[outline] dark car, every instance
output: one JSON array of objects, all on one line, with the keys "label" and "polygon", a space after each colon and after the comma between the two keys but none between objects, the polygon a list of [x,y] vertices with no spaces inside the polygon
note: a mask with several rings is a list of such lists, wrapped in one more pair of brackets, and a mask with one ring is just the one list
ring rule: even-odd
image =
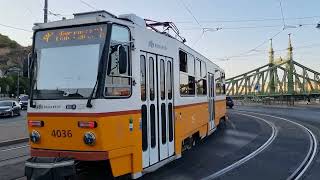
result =
[{"label": "dark car", "polygon": [[20,114],[20,110],[21,108],[17,101],[5,100],[7,101],[0,101],[0,116],[9,116],[13,117],[13,116],[17,115],[19,116]]},{"label": "dark car", "polygon": [[23,95],[19,97],[19,104],[21,107],[21,109],[27,109],[28,105],[28,95]]},{"label": "dark car", "polygon": [[227,96],[226,99],[226,104],[229,108],[233,108],[234,104],[234,103],[231,97]]}]

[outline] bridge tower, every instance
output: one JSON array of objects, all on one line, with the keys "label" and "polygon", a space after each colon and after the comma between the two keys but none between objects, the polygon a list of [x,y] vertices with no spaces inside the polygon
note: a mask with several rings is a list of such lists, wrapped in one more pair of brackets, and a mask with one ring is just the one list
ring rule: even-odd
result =
[{"label": "bridge tower", "polygon": [[288,52],[287,56],[288,60],[287,66],[288,78],[287,89],[288,95],[292,96],[293,94],[294,96],[294,72],[293,55],[293,49],[291,41],[291,34],[288,34],[289,38]]},{"label": "bridge tower", "polygon": [[276,90],[275,83],[275,69],[273,68],[275,65],[274,56],[274,52],[273,48],[272,39],[270,39],[270,43],[269,56],[269,67],[271,68],[270,71],[269,78],[269,82],[270,92],[269,92],[270,94],[274,94]]}]

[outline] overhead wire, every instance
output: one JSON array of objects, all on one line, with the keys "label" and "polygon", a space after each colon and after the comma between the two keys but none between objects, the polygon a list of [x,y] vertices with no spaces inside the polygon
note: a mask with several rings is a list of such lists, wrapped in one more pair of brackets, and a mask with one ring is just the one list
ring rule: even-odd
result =
[{"label": "overhead wire", "polygon": [[[265,40],[264,41],[253,48],[249,50],[242,53],[240,53],[236,55],[229,56],[222,58],[212,58],[215,59],[222,61],[228,61],[234,58],[243,57],[245,57],[249,55],[249,53],[254,52],[260,47],[267,43],[270,39],[272,39],[276,37],[282,32],[285,30],[283,29],[279,31],[269,38]],[[260,53],[263,54],[265,53]],[[255,53],[254,55],[256,55]]]},{"label": "overhead wire", "polygon": [[198,25],[202,28],[202,26],[192,12],[183,1],[184,0],[179,0],[184,7],[193,18]]},{"label": "overhead wire", "polygon": [[[232,60],[240,60],[237,58],[248,57],[252,56],[263,55],[268,53],[270,52],[265,51],[261,51],[260,53],[251,54],[247,54],[235,56],[232,56]],[[316,43],[308,45],[294,47],[293,49],[296,50],[306,49],[320,47],[320,43]],[[222,58],[214,58],[216,62],[217,61],[227,61],[231,59],[230,57],[230,59]],[[274,50],[274,52],[278,52],[287,51],[288,49],[289,48],[286,48],[282,49]]]},{"label": "overhead wire", "polygon": [[13,26],[0,23],[0,26],[3,26],[4,27],[13,29],[27,32],[31,32],[33,31],[22,28]]},{"label": "overhead wire", "polygon": [[192,46],[195,46],[197,43],[198,42],[202,39],[206,31],[205,31],[203,27],[192,12],[190,8],[182,1],[184,0],[179,0],[180,2],[186,10],[193,18],[196,23],[197,23],[201,30],[201,34],[194,42]]},{"label": "overhead wire", "polygon": [[286,23],[285,22],[283,10],[282,5],[282,0],[279,0],[280,8],[282,21],[283,23],[283,29],[287,28],[286,27]]},{"label": "overhead wire", "polygon": [[[282,20],[283,24],[283,26],[282,30],[281,30],[273,35],[273,36],[265,40],[261,43],[256,46],[252,49],[249,49],[251,50],[245,52],[238,55],[232,56],[230,56],[224,59],[229,60],[232,58],[238,57],[242,57],[247,55],[252,52],[257,51],[257,49],[265,44],[271,39],[271,40],[278,36],[282,32],[286,29],[287,29],[287,28],[284,18],[283,10],[281,0],[279,0],[281,15]],[[224,58],[220,58],[218,59],[222,59]]]},{"label": "overhead wire", "polygon": [[99,10],[99,9],[93,6],[89,3],[83,0],[79,0],[79,1],[88,7],[92,8],[94,10]]},{"label": "overhead wire", "polygon": [[[263,18],[259,19],[248,19],[230,20],[199,20],[199,23],[229,23],[246,22],[256,22],[277,21],[283,21],[283,19],[281,18]],[[296,20],[307,19],[311,19],[320,18],[320,15],[315,15],[317,16],[309,16],[301,17],[297,17],[285,18],[284,16],[284,20]],[[192,21],[176,21],[175,23],[179,24],[188,23],[192,23]]]}]

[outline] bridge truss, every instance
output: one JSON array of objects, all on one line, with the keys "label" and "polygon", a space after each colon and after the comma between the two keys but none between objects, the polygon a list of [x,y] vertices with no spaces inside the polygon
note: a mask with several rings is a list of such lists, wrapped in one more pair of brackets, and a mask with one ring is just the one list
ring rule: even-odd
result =
[{"label": "bridge truss", "polygon": [[289,41],[288,56],[287,60],[282,60],[281,58],[277,61],[274,60],[274,52],[272,48],[272,40],[270,50],[269,63],[263,66],[242,74],[228,79],[226,81],[226,85],[227,95],[237,98],[244,97],[280,97],[315,96],[320,96],[320,73],[297,62],[293,60],[292,55],[292,50],[291,41],[289,35]]}]

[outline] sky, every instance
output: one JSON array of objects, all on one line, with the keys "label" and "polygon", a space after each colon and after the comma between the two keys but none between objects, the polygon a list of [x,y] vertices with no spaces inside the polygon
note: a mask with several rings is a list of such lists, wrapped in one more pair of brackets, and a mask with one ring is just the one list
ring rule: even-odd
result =
[{"label": "sky", "polygon": [[[288,46],[288,34],[291,33],[294,50],[294,60],[320,72],[320,29],[316,29],[316,24],[320,22],[320,0],[308,0],[306,1],[296,0],[204,0],[119,0],[115,1],[103,0],[49,0],[49,9],[51,13],[48,20],[53,21],[61,19],[63,17],[72,18],[72,13],[92,11],[96,9],[102,9],[110,12],[116,15],[122,14],[133,13],[144,18],[160,21],[171,21],[175,23],[179,29],[182,36],[186,38],[186,44],[193,48],[226,70],[226,78],[232,77],[268,63],[269,39],[274,36],[273,41],[273,45],[276,57],[286,57],[286,52],[285,50]],[[31,45],[32,27],[34,23],[43,21],[43,8],[44,0],[0,0],[0,33],[8,36],[12,39],[25,46]],[[203,34],[203,27],[212,29]],[[21,29],[10,28],[4,26],[10,26]]]}]

